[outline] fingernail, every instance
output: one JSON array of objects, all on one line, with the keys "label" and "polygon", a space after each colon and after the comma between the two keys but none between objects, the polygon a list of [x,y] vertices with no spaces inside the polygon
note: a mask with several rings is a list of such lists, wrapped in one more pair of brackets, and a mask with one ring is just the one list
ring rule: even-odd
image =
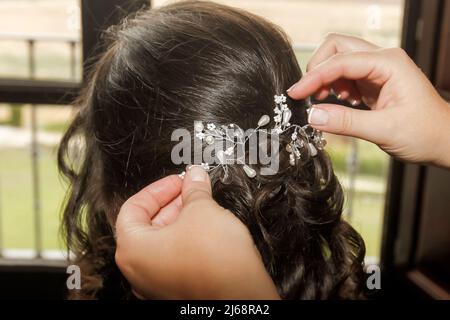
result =
[{"label": "fingernail", "polygon": [[339,94],[335,97],[339,100],[342,100],[342,94]]},{"label": "fingernail", "polygon": [[288,92],[289,92],[295,88],[298,82],[294,84],[293,84],[290,88],[285,91]]},{"label": "fingernail", "polygon": [[327,111],[326,111],[322,109],[314,108],[313,106],[309,112],[308,119],[308,123],[312,124],[313,125],[324,125],[328,123],[329,116]]},{"label": "fingernail", "polygon": [[189,176],[191,181],[198,182],[205,182],[207,179],[207,174],[205,170],[200,166],[191,166],[189,169]]},{"label": "fingernail", "polygon": [[354,106],[358,106],[360,103],[360,101],[356,99],[354,99],[351,101],[351,105]]}]

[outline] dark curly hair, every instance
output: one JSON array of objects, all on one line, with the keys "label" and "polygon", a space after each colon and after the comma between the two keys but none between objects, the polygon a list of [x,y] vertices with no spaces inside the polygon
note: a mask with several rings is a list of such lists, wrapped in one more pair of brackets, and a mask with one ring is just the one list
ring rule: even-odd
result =
[{"label": "dark curly hair", "polygon": [[[259,17],[241,10],[209,2],[187,0],[157,9],[142,11],[107,32],[108,50],[102,55],[76,104],[79,112],[63,138],[59,151],[59,168],[70,182],[63,218],[63,229],[69,250],[74,253],[83,275],[81,290],[71,292],[71,298],[130,298],[132,292],[114,262],[115,245],[114,226],[119,209],[126,199],[150,183],[167,175],[181,172],[183,168],[171,163],[172,131],[178,128],[193,128],[193,121],[200,119],[223,124],[234,123],[243,128],[253,128],[263,114],[273,114],[273,96],[282,92],[301,77],[301,71],[293,50],[286,36],[278,27]],[[249,229],[282,299],[360,298],[362,293],[365,246],[359,234],[341,217],[344,198],[342,189],[332,169],[329,157],[323,150],[314,157],[307,154],[294,166],[290,166],[286,152],[280,152],[280,170],[274,175],[248,178],[240,166],[230,166],[232,180],[222,183],[223,170],[212,171],[213,195],[218,203],[233,212]],[[293,114],[292,123],[306,124],[305,101],[288,101]]]}]

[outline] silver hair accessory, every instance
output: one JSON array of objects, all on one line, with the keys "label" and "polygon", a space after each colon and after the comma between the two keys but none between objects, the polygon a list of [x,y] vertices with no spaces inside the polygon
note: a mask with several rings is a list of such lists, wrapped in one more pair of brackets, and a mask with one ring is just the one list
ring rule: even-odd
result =
[{"label": "silver hair accessory", "polygon": [[[326,144],[326,140],[322,137],[322,132],[313,128],[308,124],[303,126],[289,123],[292,117],[292,112],[287,104],[287,97],[283,94],[274,96],[275,107],[274,110],[274,127],[269,130],[261,129],[270,123],[271,119],[268,115],[263,115],[257,123],[257,127],[250,130],[250,134],[246,135],[240,127],[234,124],[223,125],[219,125],[212,123],[206,123],[206,125],[201,121],[194,121],[195,138],[202,140],[207,145],[213,145],[216,143],[229,143],[226,149],[216,151],[216,157],[219,163],[215,165],[211,165],[207,163],[202,163],[199,165],[191,165],[188,169],[193,166],[201,166],[207,171],[212,171],[222,166],[227,176],[228,172],[228,166],[231,163],[239,163],[243,165],[243,169],[247,176],[251,178],[255,178],[258,173],[241,159],[245,156],[234,158],[235,149],[239,146],[244,147],[251,135],[263,130],[270,135],[280,135],[290,133],[290,142],[286,145],[285,149],[289,154],[289,162],[291,166],[295,166],[302,156],[306,149],[310,156],[314,157],[318,154],[318,150],[322,150]],[[185,172],[183,171],[179,176],[184,179]]]}]

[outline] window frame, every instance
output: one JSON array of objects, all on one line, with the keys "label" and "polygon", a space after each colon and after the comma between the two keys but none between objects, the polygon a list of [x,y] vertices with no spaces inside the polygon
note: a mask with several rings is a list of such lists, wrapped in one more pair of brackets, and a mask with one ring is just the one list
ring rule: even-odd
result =
[{"label": "window frame", "polygon": [[[423,165],[407,164],[392,159],[391,170],[388,183],[382,242],[381,263],[385,285],[383,296],[389,298],[404,297],[436,299],[450,299],[450,293],[444,289],[443,284],[429,275],[423,265],[421,245],[424,240],[424,222],[428,216],[439,210],[442,212],[448,206],[443,199],[437,199],[430,196],[436,194],[436,189],[448,187],[450,182],[443,172],[435,172],[443,169]],[[439,70],[439,57],[441,53],[442,35],[446,26],[444,16],[445,12],[450,13],[450,9],[444,10],[445,6],[450,6],[450,0],[405,0],[405,7],[402,40],[402,46],[408,54],[422,70],[434,85],[439,85],[440,75],[443,70]],[[448,91],[442,90],[441,94],[448,102],[450,97]],[[435,245],[439,245],[436,239],[432,239]],[[433,200],[433,206],[429,205]]]}]

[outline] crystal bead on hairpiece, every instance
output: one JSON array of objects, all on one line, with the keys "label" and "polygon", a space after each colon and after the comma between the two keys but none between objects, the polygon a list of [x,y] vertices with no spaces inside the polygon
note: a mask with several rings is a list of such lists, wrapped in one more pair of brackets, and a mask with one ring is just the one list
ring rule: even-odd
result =
[{"label": "crystal bead on hairpiece", "polygon": [[[304,150],[309,156],[314,157],[318,154],[318,150],[322,150],[326,145],[326,141],[323,137],[321,132],[307,125],[302,126],[290,123],[293,115],[292,111],[287,105],[287,97],[283,94],[273,96],[275,104],[273,120],[275,125],[269,130],[269,134],[279,135],[290,132],[290,142],[286,145],[285,149],[289,154],[289,164],[294,167],[299,159],[300,160]],[[195,121],[194,124],[195,137],[205,142],[206,144],[211,145],[218,141],[231,143],[232,145],[224,150],[217,151],[216,156],[219,164],[212,166],[207,163],[200,164],[205,170],[210,171],[220,167],[226,169],[229,164],[228,160],[234,153],[234,151],[238,145],[245,145],[250,136],[244,137],[242,128],[232,123],[227,125],[219,125],[212,123],[206,123],[206,127],[202,121]],[[263,114],[257,122],[257,127],[251,131],[251,135],[256,133],[269,124],[271,120],[269,115]],[[243,164],[243,169],[248,177],[253,178],[257,176],[257,171],[246,164]],[[237,128],[232,137],[228,136],[228,130]],[[184,177],[183,173],[179,176]],[[308,107],[307,111],[311,110]]]}]

